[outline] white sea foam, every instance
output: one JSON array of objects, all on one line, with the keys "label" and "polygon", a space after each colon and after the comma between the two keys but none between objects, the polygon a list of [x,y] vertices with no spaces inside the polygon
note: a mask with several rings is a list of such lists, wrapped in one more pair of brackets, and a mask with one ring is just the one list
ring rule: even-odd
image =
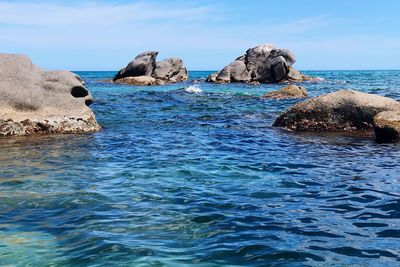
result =
[{"label": "white sea foam", "polygon": [[193,93],[197,94],[202,92],[202,91],[199,85],[195,84],[197,85],[191,85],[185,88],[184,91],[189,93]]}]

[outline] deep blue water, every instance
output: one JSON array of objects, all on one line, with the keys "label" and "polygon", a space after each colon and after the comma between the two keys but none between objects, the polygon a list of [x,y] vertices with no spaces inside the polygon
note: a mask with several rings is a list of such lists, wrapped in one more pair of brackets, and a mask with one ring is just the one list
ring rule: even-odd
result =
[{"label": "deep blue water", "polygon": [[[98,81],[112,76],[114,72],[79,72],[96,100],[92,107],[104,131],[91,134],[7,138],[0,141],[0,265],[35,266],[313,266],[400,266],[400,144],[376,144],[373,139],[350,136],[303,134],[290,133],[270,127],[278,113],[300,100],[266,100],[259,98],[263,93],[277,89],[283,85],[218,85],[199,83],[200,93],[189,93],[182,89],[194,85],[190,82],[156,87],[136,87],[103,83]],[[350,88],[400,99],[400,71],[320,71],[306,73],[324,78],[324,82],[303,84],[312,96],[340,89]],[[206,77],[209,72],[191,72],[191,78]]]}]

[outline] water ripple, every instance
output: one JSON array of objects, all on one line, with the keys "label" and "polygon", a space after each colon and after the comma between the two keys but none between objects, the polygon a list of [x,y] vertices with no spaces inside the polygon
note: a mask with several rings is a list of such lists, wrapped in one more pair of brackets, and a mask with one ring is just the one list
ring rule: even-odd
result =
[{"label": "water ripple", "polygon": [[[400,265],[400,177],[397,172],[400,155],[399,145],[378,145],[369,137],[286,133],[270,126],[277,114],[299,100],[272,101],[259,98],[264,92],[278,89],[281,85],[255,86],[235,84],[228,85],[200,84],[201,92],[193,93],[183,91],[190,86],[190,82],[160,87],[136,87],[108,84],[98,81],[114,74],[105,72],[81,73],[96,100],[93,107],[104,130],[95,134],[22,137],[0,140],[0,265],[69,266],[91,265],[156,266],[392,266]],[[325,78],[322,83],[304,83],[312,96],[344,88],[352,88],[400,98],[397,89],[399,73],[384,72],[315,72],[310,74]],[[206,76],[202,72],[193,75]]]}]

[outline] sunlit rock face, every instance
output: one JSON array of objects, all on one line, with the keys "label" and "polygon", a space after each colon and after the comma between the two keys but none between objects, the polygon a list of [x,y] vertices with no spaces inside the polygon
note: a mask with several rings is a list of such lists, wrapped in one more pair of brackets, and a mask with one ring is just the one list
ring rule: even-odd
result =
[{"label": "sunlit rock face", "polygon": [[6,54],[0,54],[0,135],[26,135],[38,133],[74,133],[98,131],[101,128],[97,122],[93,113],[89,106],[93,102],[92,97],[79,76],[68,71],[45,71],[33,64],[29,58],[24,55]]},{"label": "sunlit rock face", "polygon": [[289,85],[285,87],[280,89],[280,90],[269,92],[263,95],[264,100],[265,99],[289,99],[304,98],[308,96],[307,90],[303,87],[295,85]]},{"label": "sunlit rock face", "polygon": [[352,90],[342,90],[335,92],[326,94],[303,101],[293,106],[279,116],[272,125],[294,131],[309,131],[320,132],[374,130],[374,118],[378,113],[386,111],[400,111],[400,103],[393,99],[377,95],[360,92]]}]

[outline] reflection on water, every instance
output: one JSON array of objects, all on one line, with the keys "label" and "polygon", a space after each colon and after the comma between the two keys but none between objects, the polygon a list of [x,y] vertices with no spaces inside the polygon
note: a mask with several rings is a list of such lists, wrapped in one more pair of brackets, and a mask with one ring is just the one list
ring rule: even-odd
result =
[{"label": "reflection on water", "polygon": [[[334,135],[293,134],[269,127],[277,114],[297,101],[262,100],[259,96],[280,86],[216,85],[200,83],[201,92],[194,94],[180,89],[191,85],[171,85],[164,87],[141,88],[99,83],[98,79],[106,78],[111,73],[81,73],[98,102],[93,106],[104,131],[95,134],[22,137],[0,140],[0,265],[34,265],[73,266],[82,265],[161,266],[165,265],[228,266],[299,266],[354,265],[393,266],[399,264],[400,240],[399,145],[378,145],[369,137]],[[398,97],[392,72],[319,72],[314,75],[326,78],[325,82],[305,85],[313,95],[346,87]],[[193,73],[202,77],[206,73]]]}]

